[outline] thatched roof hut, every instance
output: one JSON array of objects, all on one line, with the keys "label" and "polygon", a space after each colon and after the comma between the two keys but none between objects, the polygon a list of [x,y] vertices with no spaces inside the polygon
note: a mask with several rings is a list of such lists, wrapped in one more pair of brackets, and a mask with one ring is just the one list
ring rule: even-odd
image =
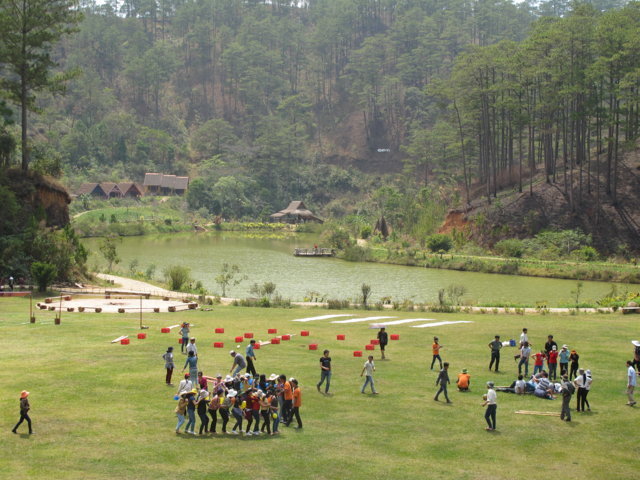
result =
[{"label": "thatched roof hut", "polygon": [[306,208],[303,201],[293,201],[284,209],[269,216],[274,221],[285,223],[302,223],[310,221],[314,221],[319,223],[323,223],[323,220],[315,216],[311,211]]}]

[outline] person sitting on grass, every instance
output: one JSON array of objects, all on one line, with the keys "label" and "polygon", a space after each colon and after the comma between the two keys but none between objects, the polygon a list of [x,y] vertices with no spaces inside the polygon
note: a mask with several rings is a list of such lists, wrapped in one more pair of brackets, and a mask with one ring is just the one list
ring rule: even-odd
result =
[{"label": "person sitting on grass", "polygon": [[536,390],[535,388],[534,394],[536,397],[548,399],[552,400],[556,397],[553,396],[554,391],[549,380],[548,381],[548,376],[546,372],[542,372],[541,376],[537,383]]},{"label": "person sitting on grass", "polygon": [[501,392],[519,394],[525,394],[526,382],[522,379],[524,378],[522,374],[520,374],[517,380],[513,381],[510,386],[498,386],[494,389]]},{"label": "person sitting on grass", "polygon": [[469,391],[470,385],[470,374],[469,376],[468,371],[465,367],[460,374],[458,374],[457,382],[458,390],[462,392],[464,392]]}]

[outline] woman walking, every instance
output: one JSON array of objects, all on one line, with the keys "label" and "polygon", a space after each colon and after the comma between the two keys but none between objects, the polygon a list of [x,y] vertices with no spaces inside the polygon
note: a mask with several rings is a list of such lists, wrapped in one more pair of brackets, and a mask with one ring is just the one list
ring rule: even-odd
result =
[{"label": "woman walking", "polygon": [[242,431],[243,413],[237,398],[237,392],[234,390],[230,390],[227,395],[230,400],[230,409],[232,414],[236,421],[232,429],[231,434],[237,435]]},{"label": "woman walking", "polygon": [[17,429],[23,422],[25,420],[27,421],[29,433],[30,435],[34,433],[32,429],[32,423],[28,413],[30,409],[30,405],[28,399],[30,392],[25,390],[21,392],[20,399],[20,418],[18,422],[12,430],[12,433],[17,434]]},{"label": "woman walking", "polygon": [[222,430],[221,428],[222,433],[226,434],[227,432],[226,428],[230,417],[229,414],[229,410],[232,404],[231,399],[228,395],[232,390],[228,390],[227,396],[223,398],[221,393],[217,395],[220,399],[220,404],[219,413],[222,420]]},{"label": "woman walking", "polygon": [[173,347],[169,346],[166,352],[162,357],[165,361],[166,377],[165,381],[167,386],[172,386],[171,380],[173,371],[175,367],[174,360],[173,351]]},{"label": "woman walking", "polygon": [[260,390],[259,397],[260,413],[263,419],[261,430],[264,434],[265,428],[268,435],[271,435],[271,394]]},{"label": "woman walking", "polygon": [[211,417],[210,430],[209,428],[210,433],[216,434],[217,420],[217,413],[220,407],[220,398],[223,392],[222,388],[218,388],[215,392],[210,401],[208,407],[209,414]]}]

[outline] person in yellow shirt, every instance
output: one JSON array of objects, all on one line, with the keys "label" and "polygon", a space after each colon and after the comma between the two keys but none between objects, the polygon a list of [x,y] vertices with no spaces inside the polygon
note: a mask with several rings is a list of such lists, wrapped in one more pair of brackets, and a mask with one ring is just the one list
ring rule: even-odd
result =
[{"label": "person in yellow shirt", "polygon": [[461,391],[468,391],[470,387],[470,376],[468,373],[467,369],[465,367],[459,375],[458,373],[457,382],[458,390]]},{"label": "person in yellow shirt", "polygon": [[439,360],[440,369],[444,368],[443,367],[442,359],[441,358],[439,352],[442,347],[443,346],[439,344],[439,340],[438,337],[434,337],[434,342],[432,346],[432,351],[433,357],[431,365],[431,370],[433,370],[434,364],[437,358],[438,362]]}]

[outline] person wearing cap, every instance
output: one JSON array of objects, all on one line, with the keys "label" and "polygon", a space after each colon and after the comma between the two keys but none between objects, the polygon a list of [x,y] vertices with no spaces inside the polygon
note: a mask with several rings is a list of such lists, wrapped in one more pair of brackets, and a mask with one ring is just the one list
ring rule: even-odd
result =
[{"label": "person wearing cap", "polygon": [[323,355],[320,359],[321,374],[321,378],[316,387],[319,393],[322,385],[326,380],[325,390],[325,394],[329,393],[330,384],[331,376],[331,357],[329,356],[330,350],[324,350]]},{"label": "person wearing cap", "polygon": [[574,386],[569,380],[566,374],[561,377],[563,381],[561,386],[562,398],[561,419],[569,422],[571,421],[570,402],[572,396],[575,390]]},{"label": "person wearing cap", "polygon": [[191,352],[197,357],[198,355],[196,343],[196,339],[195,337],[191,337],[187,346],[186,347],[187,355]]},{"label": "person wearing cap", "polygon": [[196,394],[198,393],[196,389],[194,389],[189,392],[186,392],[188,421],[185,427],[185,432],[191,434],[195,435],[196,417]]},{"label": "person wearing cap", "polygon": [[448,371],[449,363],[444,361],[443,367],[438,376],[436,382],[436,386],[440,385],[440,387],[434,398],[435,401],[438,401],[439,396],[442,392],[444,395],[447,403],[452,403],[448,397],[447,388],[447,384],[450,384],[450,380],[448,375]]},{"label": "person wearing cap", "polygon": [[188,356],[186,360],[183,368],[183,372],[189,366],[190,379],[194,382],[194,388],[197,384],[198,374],[198,359],[193,351],[189,351]]},{"label": "person wearing cap", "polygon": [[173,371],[175,367],[174,360],[173,349],[170,345],[165,353],[162,357],[165,361],[166,376],[165,379],[167,386],[172,386],[171,380]]},{"label": "person wearing cap", "polygon": [[492,368],[495,361],[495,371],[498,372],[499,370],[500,355],[500,351],[502,347],[502,343],[499,335],[495,335],[495,339],[487,345],[491,350],[491,359],[489,367],[490,372]]},{"label": "person wearing cap", "polygon": [[627,369],[627,391],[628,399],[627,406],[633,406],[637,403],[634,398],[634,390],[637,383],[637,375],[635,370],[633,366],[633,361],[626,361]]},{"label": "person wearing cap", "polygon": [[190,373],[185,373],[184,375],[184,379],[180,382],[177,394],[180,395],[184,392],[192,391],[193,387],[193,383],[191,379],[190,378]]},{"label": "person wearing cap", "polygon": [[200,424],[199,435],[209,432],[209,419],[208,415],[209,393],[206,389],[201,389],[195,402],[197,409],[197,413],[200,418]]},{"label": "person wearing cap", "polygon": [[12,433],[17,434],[17,429],[26,419],[28,426],[28,430],[30,435],[34,433],[32,427],[32,422],[28,414],[30,408],[30,404],[28,399],[30,392],[23,390],[20,395],[20,418],[19,420],[12,430]]},{"label": "person wearing cap", "polygon": [[518,364],[518,373],[521,374],[521,369],[524,364],[525,370],[524,376],[528,377],[529,360],[531,355],[531,348],[527,340],[525,340],[521,347],[520,352],[520,360]]},{"label": "person wearing cap", "polygon": [[497,395],[494,389],[494,382],[490,381],[486,383],[488,390],[484,397],[484,402],[482,406],[487,406],[484,417],[488,425],[486,428],[487,431],[495,431],[496,429],[497,400]]},{"label": "person wearing cap", "polygon": [[188,392],[184,391],[179,394],[178,404],[175,410],[176,415],[178,419],[175,431],[177,435],[180,431],[180,427],[184,424],[186,420],[185,415],[186,417],[186,411],[188,402],[187,397]]},{"label": "person wearing cap", "polygon": [[558,355],[557,346],[553,344],[552,349],[548,354],[547,357],[549,376],[554,382],[557,378],[557,373]]},{"label": "person wearing cap", "polygon": [[237,435],[242,431],[243,413],[239,403],[237,395],[237,391],[232,389],[228,392],[227,396],[230,400],[230,409],[232,414],[236,421],[232,429],[231,434]]},{"label": "person wearing cap", "polygon": [[470,385],[470,374],[469,376],[468,371],[465,367],[459,375],[458,373],[457,382],[456,380],[457,386],[459,391],[469,391]]},{"label": "person wearing cap", "polygon": [[441,370],[443,366],[441,357],[440,356],[439,352],[442,347],[439,343],[439,341],[438,337],[433,336],[432,353],[432,361],[430,369],[433,370],[434,364],[437,359],[439,363],[439,367]]},{"label": "person wearing cap", "polygon": [[189,324],[188,322],[183,322],[181,326],[180,332],[182,339],[181,347],[181,351],[184,355],[185,353],[185,348],[188,346],[189,342],[189,335],[190,331]]},{"label": "person wearing cap", "polygon": [[256,343],[256,339],[251,339],[249,343],[246,348],[246,361],[247,365],[246,369],[247,373],[251,373],[252,377],[257,375],[253,361],[254,362],[256,359],[255,353],[254,351],[254,347]]},{"label": "person wearing cap", "polygon": [[242,370],[246,368],[247,364],[244,357],[240,354],[231,349],[230,354],[232,356],[233,360],[232,366],[229,372],[234,376],[241,372]]},{"label": "person wearing cap", "polygon": [[[373,360],[373,356],[369,355],[367,360],[364,364],[363,370],[360,375],[362,377],[366,371],[366,376],[364,384],[362,385],[361,392],[363,395],[365,392],[365,388],[369,383],[371,387],[372,394],[376,394],[378,393],[375,389],[373,375],[375,371],[375,366]],[[295,406],[295,390],[294,392],[294,408]]]},{"label": "person wearing cap", "polygon": [[561,376],[567,374],[568,374],[569,370],[568,366],[569,362],[570,353],[567,345],[565,343],[560,351],[558,357],[559,357],[560,373]]},{"label": "person wearing cap", "polygon": [[575,349],[574,349],[572,350],[571,350],[569,358],[571,363],[570,368],[569,376],[569,380],[572,380],[573,377],[577,376],[579,367],[579,355]]},{"label": "person wearing cap", "polygon": [[381,353],[381,359],[385,361],[385,350],[386,346],[388,343],[388,335],[386,331],[385,327],[381,327],[377,335],[377,338],[379,342],[379,345]]}]

